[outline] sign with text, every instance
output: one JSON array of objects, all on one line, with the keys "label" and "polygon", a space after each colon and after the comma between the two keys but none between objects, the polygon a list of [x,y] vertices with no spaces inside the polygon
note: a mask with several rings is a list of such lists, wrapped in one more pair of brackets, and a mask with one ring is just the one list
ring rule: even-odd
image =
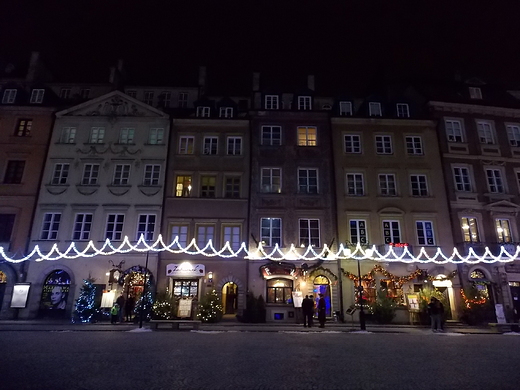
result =
[{"label": "sign with text", "polygon": [[418,312],[420,309],[419,302],[419,298],[417,294],[407,294],[407,296],[409,311],[416,312]]},{"label": "sign with text", "polygon": [[192,303],[192,299],[190,298],[184,298],[179,300],[179,303],[177,317],[182,318],[189,318],[191,315]]},{"label": "sign with text", "polygon": [[25,308],[27,303],[28,295],[30,287],[30,283],[20,283],[14,285],[13,290],[10,308]]},{"label": "sign with text", "polygon": [[505,324],[507,322],[505,317],[503,305],[501,304],[495,304],[495,311],[497,319],[497,323],[501,324]]},{"label": "sign with text", "polygon": [[292,294],[293,300],[293,304],[295,308],[300,308],[302,307],[303,297],[303,293],[300,291],[293,291]]},{"label": "sign with text", "polygon": [[205,265],[201,264],[192,264],[188,262],[185,262],[180,264],[167,264],[166,269],[166,275],[174,277],[200,277],[205,276]]}]

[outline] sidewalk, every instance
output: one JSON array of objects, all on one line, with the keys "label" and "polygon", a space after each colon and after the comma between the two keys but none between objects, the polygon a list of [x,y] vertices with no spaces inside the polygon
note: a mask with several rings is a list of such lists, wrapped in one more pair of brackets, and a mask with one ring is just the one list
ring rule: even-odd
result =
[{"label": "sidewalk", "polygon": [[[325,329],[316,327],[304,328],[302,324],[276,323],[250,324],[231,321],[225,321],[214,324],[204,324],[200,325],[200,331],[231,332],[346,332],[360,332],[359,324],[327,322]],[[83,331],[130,331],[138,328],[140,324],[128,323],[112,324],[106,322],[91,324],[74,324],[67,321],[26,320],[1,320],[0,325],[0,332],[5,331],[51,331],[60,332]],[[366,332],[379,333],[427,334],[431,332],[428,326],[418,325],[402,325],[394,324],[382,325],[368,323],[366,327]],[[452,325],[448,324],[446,328],[446,333],[471,334],[502,334],[498,330],[490,327],[479,327],[456,324]],[[145,322],[142,327],[148,329],[149,325]]]}]

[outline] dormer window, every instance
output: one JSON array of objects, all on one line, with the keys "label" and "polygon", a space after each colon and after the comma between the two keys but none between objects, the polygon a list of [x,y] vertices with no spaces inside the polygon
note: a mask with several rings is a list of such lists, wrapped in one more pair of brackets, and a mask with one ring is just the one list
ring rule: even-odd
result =
[{"label": "dormer window", "polygon": [[298,110],[311,110],[312,108],[311,101],[311,97],[309,96],[299,96],[298,99]]},{"label": "dormer window", "polygon": [[469,87],[469,92],[471,100],[472,99],[482,99],[482,93],[480,88],[476,87]]},{"label": "dormer window", "polygon": [[408,118],[410,117],[409,112],[409,104],[399,103],[396,105],[397,117],[400,118]]},{"label": "dormer window", "polygon": [[342,116],[352,116],[352,102],[348,101],[342,101],[340,102],[339,103],[339,115]]},{"label": "dormer window", "polygon": [[14,103],[16,97],[17,91],[16,89],[5,89],[4,92],[2,100],[3,105],[4,104],[10,104]]},{"label": "dormer window", "polygon": [[62,88],[60,91],[60,98],[63,99],[70,99],[71,89],[69,88]]},{"label": "dormer window", "polygon": [[219,117],[222,118],[232,118],[233,116],[233,108],[231,107],[220,107],[219,113]]},{"label": "dormer window", "polygon": [[30,103],[42,103],[44,95],[45,90],[43,89],[33,89],[31,94]]},{"label": "dormer window", "polygon": [[279,107],[279,97],[276,95],[266,95],[265,98],[265,109],[268,110],[277,110]]},{"label": "dormer window", "polygon": [[196,116],[199,117],[205,118],[210,117],[210,107],[204,106],[198,106],[196,112]]},{"label": "dormer window", "polygon": [[369,116],[378,116],[378,117],[382,116],[381,105],[379,102],[370,102],[369,105]]}]

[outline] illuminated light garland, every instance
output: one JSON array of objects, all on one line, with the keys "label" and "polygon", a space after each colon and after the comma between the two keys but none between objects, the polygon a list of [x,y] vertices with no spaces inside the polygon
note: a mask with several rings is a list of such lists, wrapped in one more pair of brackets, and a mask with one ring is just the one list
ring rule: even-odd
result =
[{"label": "illuminated light garland", "polygon": [[84,250],[78,250],[76,242],[72,242],[64,252],[60,251],[57,243],[54,243],[47,255],[42,252],[37,244],[28,255],[18,258],[11,258],[4,249],[0,246],[0,256],[6,261],[13,263],[19,263],[29,260],[41,261],[48,260],[52,261],[64,259],[91,258],[97,256],[108,256],[116,254],[126,254],[132,252],[144,253],[149,252],[168,252],[174,254],[201,255],[208,257],[233,258],[242,256],[246,259],[257,260],[286,261],[341,260],[370,260],[384,262],[417,263],[429,263],[442,264],[451,263],[458,264],[465,263],[469,264],[502,262],[503,263],[511,262],[518,259],[520,255],[520,246],[517,246],[514,254],[509,253],[502,245],[499,253],[496,257],[486,246],[484,254],[480,257],[470,246],[467,256],[462,256],[455,247],[451,256],[447,256],[438,248],[433,256],[428,255],[425,247],[421,247],[418,256],[413,256],[408,247],[404,247],[401,254],[396,253],[393,246],[389,246],[387,253],[383,254],[378,251],[375,245],[371,248],[364,250],[358,242],[354,251],[340,243],[339,250],[335,253],[325,244],[319,254],[310,244],[301,255],[293,243],[285,253],[277,244],[270,252],[266,252],[260,243],[256,249],[249,250],[243,241],[238,250],[234,251],[228,241],[221,250],[216,250],[210,239],[204,247],[199,247],[193,238],[187,247],[182,247],[177,236],[169,245],[165,244],[161,235],[152,244],[148,244],[142,235],[136,243],[132,244],[127,236],[116,246],[107,238],[100,249],[96,248],[93,241],[89,241]]},{"label": "illuminated light garland", "polygon": [[476,299],[467,298],[463,289],[461,289],[461,295],[467,308],[470,309],[471,307],[471,305],[482,305],[486,303],[487,301],[488,300],[484,297],[481,297],[480,299],[477,297],[474,298]]}]

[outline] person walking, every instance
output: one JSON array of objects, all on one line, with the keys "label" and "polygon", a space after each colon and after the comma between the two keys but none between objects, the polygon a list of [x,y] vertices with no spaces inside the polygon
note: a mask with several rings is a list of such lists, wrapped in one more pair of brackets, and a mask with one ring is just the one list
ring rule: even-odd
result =
[{"label": "person walking", "polygon": [[444,309],[443,305],[436,297],[431,297],[431,301],[428,305],[428,312],[430,316],[431,320],[431,328],[432,332],[443,332],[442,320]]},{"label": "person walking", "polygon": [[324,328],[325,327],[326,313],[326,304],[325,299],[323,294],[319,294],[318,309],[318,320],[320,324],[319,326],[320,328]]},{"label": "person walking", "polygon": [[302,305],[304,327],[312,327],[313,323],[313,319],[314,305],[313,301],[307,294],[303,300]]}]

